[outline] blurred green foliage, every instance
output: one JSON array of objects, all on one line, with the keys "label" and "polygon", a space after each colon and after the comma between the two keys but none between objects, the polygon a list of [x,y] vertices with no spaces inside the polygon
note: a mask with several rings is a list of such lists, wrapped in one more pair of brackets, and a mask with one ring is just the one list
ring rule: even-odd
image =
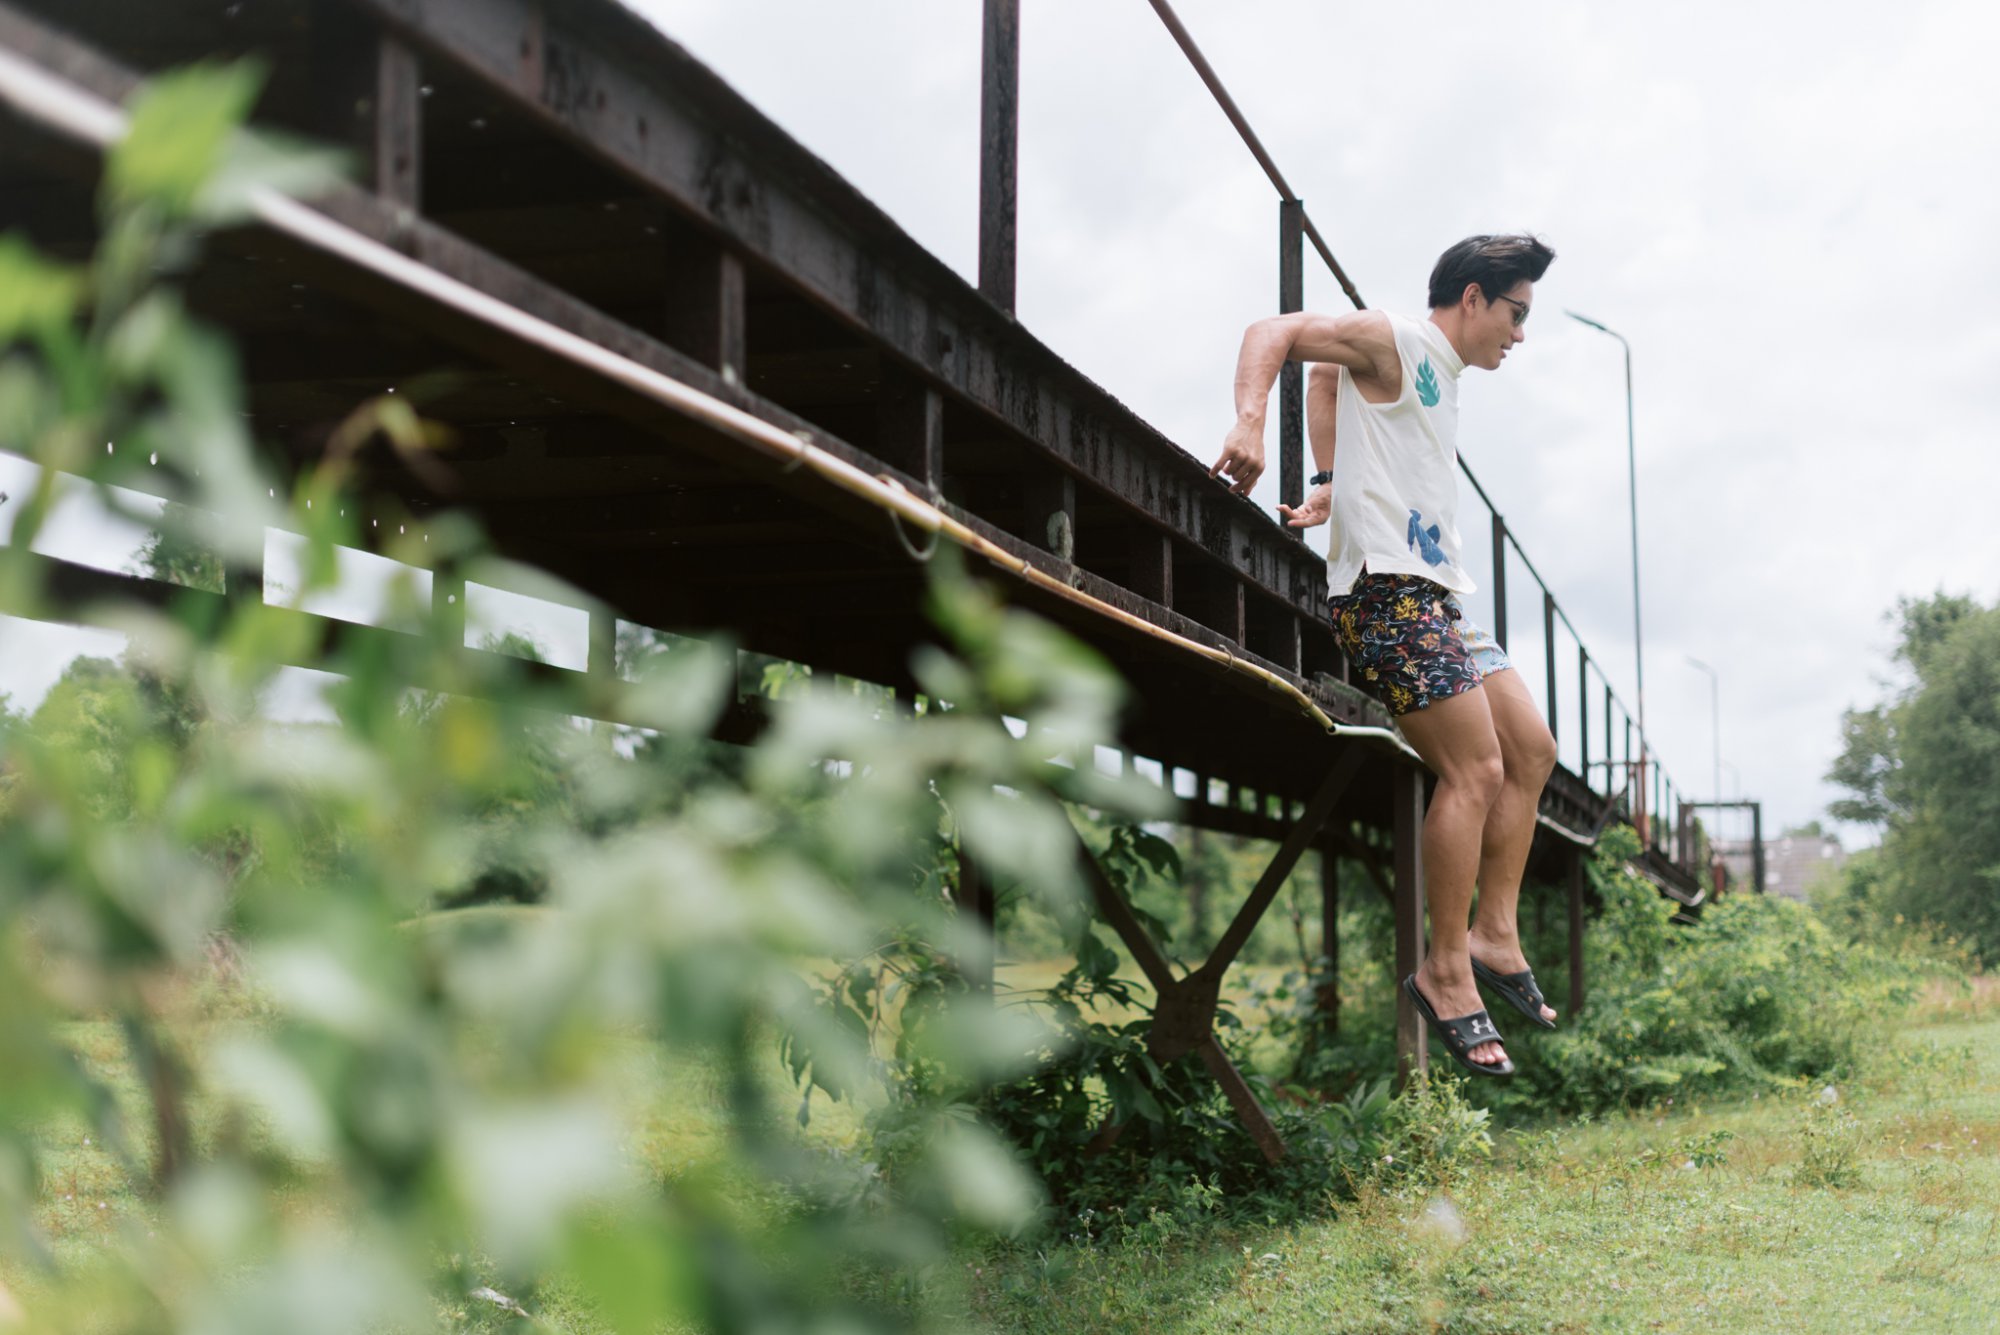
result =
[{"label": "blurred green foliage", "polygon": [[[992,949],[983,927],[954,911],[945,874],[960,847],[1074,920],[1073,803],[1144,819],[1164,813],[1157,789],[1097,773],[1088,746],[1111,731],[1123,688],[1088,650],[993,599],[941,561],[932,604],[944,641],[915,665],[936,706],[908,717],[874,694],[793,683],[771,703],[768,733],[747,752],[708,741],[739,680],[726,645],[629,636],[630,706],[647,733],[579,723],[602,696],[579,678],[535,672],[523,653],[466,654],[450,632],[356,635],[326,659],[333,723],[272,723],[259,704],[283,665],[315,661],[316,625],[237,587],[274,525],[305,536],[303,598],[334,580],[337,548],[361,539],[344,455],[288,480],[255,447],[229,341],[190,318],[168,281],[195,259],[201,229],[241,221],[253,188],[308,186],[327,166],[241,131],[258,77],[236,66],[164,76],[139,95],[103,178],[101,251],[86,266],[59,267],[13,236],[0,243],[0,438],[45,468],[0,557],[8,605],[46,608],[29,545],[47,516],[57,471],[167,494],[145,565],[193,590],[172,611],[122,608],[123,661],[79,660],[30,718],[7,716],[0,746],[0,1231],[34,1329],[295,1332],[435,1328],[480,1290],[552,1282],[612,1331],[849,1332],[907,1327],[914,1318],[853,1276],[920,1271],[960,1231],[1015,1230],[1033,1221],[1040,1185],[963,1104],[966,1089],[1013,1073],[1022,1047],[989,1007],[968,1004],[952,960]],[[828,954],[859,959],[901,944],[930,962],[919,1023],[906,1025],[892,1162],[814,1150],[772,1105],[763,1063],[781,1033],[822,1088],[856,1088],[875,1071],[869,1039],[805,979]],[[81,1259],[43,1236],[50,1128],[89,1126],[154,1199]],[[664,1174],[645,1161],[629,1050],[636,1040],[717,1083],[723,1110],[715,1156]],[[446,561],[476,580],[489,560],[471,524],[434,517],[382,550],[412,567],[392,601],[420,609],[413,567]],[[124,1101],[73,1044],[109,1021],[136,1091]],[[344,431],[404,435],[408,424],[359,418]]]}]

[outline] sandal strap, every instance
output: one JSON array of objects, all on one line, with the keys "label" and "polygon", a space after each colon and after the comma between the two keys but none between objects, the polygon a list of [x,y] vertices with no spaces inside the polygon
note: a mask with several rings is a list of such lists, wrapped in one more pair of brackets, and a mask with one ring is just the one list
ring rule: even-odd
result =
[{"label": "sandal strap", "polygon": [[1531,1001],[1537,1007],[1547,1004],[1545,998],[1538,986],[1532,968],[1513,973],[1503,974],[1474,959],[1475,971],[1490,985],[1515,992]]},{"label": "sandal strap", "polygon": [[1466,1053],[1483,1043],[1503,1041],[1487,1010],[1482,1009],[1465,1016],[1437,1021],[1438,1030],[1445,1043],[1459,1053]]}]

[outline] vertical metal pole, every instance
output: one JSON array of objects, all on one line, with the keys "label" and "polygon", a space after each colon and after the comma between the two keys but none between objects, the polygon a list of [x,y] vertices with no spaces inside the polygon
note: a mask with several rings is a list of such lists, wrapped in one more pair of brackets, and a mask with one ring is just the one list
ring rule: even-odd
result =
[{"label": "vertical metal pole", "polygon": [[1614,699],[1611,687],[1607,676],[1604,686],[1604,734],[1605,756],[1605,793],[1608,799],[1617,790],[1612,768],[1613,748],[1613,709]]},{"label": "vertical metal pole", "polygon": [[[1304,499],[1305,422],[1304,417],[1304,375],[1302,363],[1288,359],[1281,370],[1279,383],[1280,403],[1280,501],[1289,506],[1297,507]],[[1283,200],[1280,206],[1279,276],[1279,312],[1291,313],[1303,310],[1303,204],[1297,200]],[[1306,529],[1284,529],[1302,542],[1308,537]]]},{"label": "vertical metal pole", "polygon": [[1631,526],[1634,605],[1635,662],[1638,723],[1642,741],[1642,765],[1646,762],[1643,747],[1646,738],[1642,624],[1640,590],[1639,539],[1636,498],[1636,461],[1631,350],[1629,343],[1622,336],[1618,336],[1624,350],[1628,412],[1628,486]]},{"label": "vertical metal pole", "polygon": [[1011,314],[1016,302],[1019,36],[1019,0],[984,0],[982,59],[979,288],[983,296]]},{"label": "vertical metal pole", "polygon": [[[1424,775],[1419,768],[1398,766],[1391,781],[1394,841],[1394,947],[1397,982],[1417,971],[1423,961],[1425,944],[1424,921],[1425,899],[1421,841],[1424,812]],[[1410,996],[1398,985],[1396,1017],[1397,1083],[1399,1088],[1413,1076],[1428,1070],[1428,1043],[1426,1027]]]},{"label": "vertical metal pole", "polygon": [[1589,660],[1587,652],[1579,642],[1578,653],[1579,725],[1579,758],[1586,789],[1589,785],[1590,762],[1589,695],[1587,681]]},{"label": "vertical metal pole", "polygon": [[1761,802],[1751,802],[1750,806],[1752,814],[1753,868],[1755,892],[1760,895],[1766,894],[1766,874],[1764,844],[1761,831]]},{"label": "vertical metal pole", "polygon": [[1584,926],[1585,852],[1578,849],[1571,861],[1568,889],[1569,963],[1569,1014],[1573,1016],[1581,1012],[1585,1003],[1585,975],[1583,949]]},{"label": "vertical metal pole", "polygon": [[1339,967],[1340,948],[1338,914],[1339,910],[1339,876],[1337,856],[1331,844],[1323,844],[1320,849],[1322,900],[1322,953],[1326,960],[1326,970],[1317,1000],[1325,1033],[1329,1038],[1338,1036],[1340,1023]]},{"label": "vertical metal pole", "polygon": [[1552,595],[1544,588],[1544,618],[1546,685],[1546,709],[1551,736],[1558,736],[1557,670],[1554,655],[1555,617],[1555,604]]},{"label": "vertical metal pole", "polygon": [[1637,831],[1640,827],[1646,797],[1638,788],[1643,773],[1634,766],[1633,745],[1633,721],[1627,713],[1623,718],[1624,728],[1624,743],[1622,755],[1625,771],[1625,788],[1628,798],[1628,813]]},{"label": "vertical metal pole", "polygon": [[1503,519],[1495,512],[1492,517],[1492,531],[1494,598],[1495,605],[1493,635],[1503,650],[1507,648],[1508,634],[1505,551],[1507,530]]}]

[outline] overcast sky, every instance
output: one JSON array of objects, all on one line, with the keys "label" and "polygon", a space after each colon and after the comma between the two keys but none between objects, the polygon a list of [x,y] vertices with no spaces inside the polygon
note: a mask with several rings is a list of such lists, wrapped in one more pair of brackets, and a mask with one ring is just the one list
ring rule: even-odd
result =
[{"label": "overcast sky", "polygon": [[[1992,368],[2000,359],[2000,82],[1991,73],[2000,9],[1977,3],[1525,3],[1417,8],[1307,0],[1180,0],[1176,6],[1370,304],[1419,315],[1436,253],[1468,232],[1530,229],[1558,250],[1521,348],[1499,373],[1466,373],[1460,447],[1628,702],[1635,697],[1623,362],[1618,343],[1561,315],[1573,308],[1615,327],[1633,343],[1648,722],[1673,775],[1692,796],[1712,790],[1710,683],[1690,655],[1719,670],[1724,789],[1765,800],[1768,829],[1821,815],[1842,708],[1879,697],[1896,597],[1944,588],[1992,602],[2000,592],[2000,397]],[[1043,340],[1207,463],[1229,424],[1233,360],[1244,324],[1276,309],[1276,196],[1144,0],[1023,0],[1020,317]],[[965,276],[976,269],[979,0],[632,0]],[[1529,677],[1539,677],[1539,616],[1515,589],[1513,630]],[[1307,306],[1342,309],[1338,288],[1309,258]],[[1467,492],[1460,514],[1468,548],[1481,549],[1486,514]],[[1276,467],[1255,499],[1275,505]]]},{"label": "overcast sky", "polygon": [[[1460,447],[1627,702],[1634,698],[1623,362],[1616,342],[1562,317],[1568,307],[1609,323],[1633,342],[1648,721],[1673,776],[1691,796],[1707,795],[1712,775],[1709,683],[1690,655],[1720,670],[1723,789],[1766,801],[1767,829],[1820,816],[1842,708],[1879,697],[1891,639],[1884,614],[1902,593],[2000,594],[2000,399],[1990,367],[2000,360],[2000,83],[1989,71],[2000,11],[1977,3],[1680,3],[1669,5],[1366,6],[1315,0],[1180,0],[1179,10],[1370,303],[1418,315],[1435,254],[1470,231],[1533,229],[1557,249],[1522,348],[1499,373],[1466,373]],[[1243,325],[1276,309],[1276,197],[1144,0],[1023,0],[1020,316],[1033,333],[1207,463],[1229,423],[1231,370]],[[631,0],[964,275],[975,271],[980,0]],[[1539,692],[1539,615],[1515,569],[1513,640]],[[1341,310],[1338,288],[1309,257],[1307,306]],[[1485,513],[1467,491],[1460,512],[1468,549],[1483,555]],[[10,623],[0,664],[24,662],[28,630]],[[1276,466],[1255,499],[1275,504]]]}]

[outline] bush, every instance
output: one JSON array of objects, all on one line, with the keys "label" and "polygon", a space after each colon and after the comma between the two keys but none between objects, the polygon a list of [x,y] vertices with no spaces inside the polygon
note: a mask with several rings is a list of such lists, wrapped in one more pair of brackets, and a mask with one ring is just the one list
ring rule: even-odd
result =
[{"label": "bush", "polygon": [[1636,850],[1631,833],[1623,828],[1606,833],[1590,871],[1603,906],[1585,944],[1592,967],[1589,1006],[1550,1035],[1516,1024],[1507,1035],[1521,1072],[1511,1081],[1481,1095],[1493,1108],[1550,1113],[1589,1112],[1788,1085],[1803,1079],[1852,1073],[1862,1065],[1884,1015],[1906,1007],[1935,968],[1921,959],[1850,942],[1804,905],[1773,897],[1735,895],[1706,908],[1698,925],[1685,929],[1668,922],[1673,906],[1624,865]]}]

